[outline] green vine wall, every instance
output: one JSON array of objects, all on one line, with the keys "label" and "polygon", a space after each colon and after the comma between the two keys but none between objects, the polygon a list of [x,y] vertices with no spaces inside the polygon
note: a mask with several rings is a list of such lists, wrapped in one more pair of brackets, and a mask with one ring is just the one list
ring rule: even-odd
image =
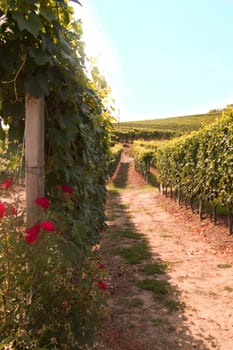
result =
[{"label": "green vine wall", "polygon": [[75,21],[73,15],[73,9],[67,0],[53,1],[10,0],[1,2],[0,9],[0,58],[0,73],[1,79],[0,84],[1,118],[4,123],[9,125],[9,138],[22,144],[24,132],[24,102],[25,94],[29,94],[36,98],[44,96],[46,103],[46,156],[46,188],[48,193],[53,186],[66,183],[76,187],[77,205],[76,216],[80,217],[91,237],[91,244],[97,240],[96,231],[99,232],[104,222],[103,211],[109,154],[109,132],[111,125],[111,118],[103,103],[106,85],[102,90],[97,82],[103,80],[100,74],[93,69],[94,82],[88,79],[85,64],[84,44],[81,39],[82,33],[81,20]]},{"label": "green vine wall", "polygon": [[[36,98],[45,97],[45,174],[46,196],[51,204],[44,219],[47,223],[52,221],[55,226],[55,231],[32,239],[28,234],[35,234],[30,229],[26,235],[27,243],[23,242],[22,221],[17,228],[17,235],[12,223],[6,213],[6,205],[2,203],[2,215],[0,219],[0,236],[3,243],[0,247],[0,268],[2,285],[9,286],[9,271],[11,271],[11,289],[0,290],[0,310],[6,310],[0,313],[0,349],[10,346],[11,349],[85,349],[86,344],[90,344],[94,326],[103,308],[99,301],[101,289],[105,289],[105,284],[100,279],[100,272],[93,256],[93,246],[99,242],[101,232],[105,225],[104,209],[106,191],[105,187],[109,172],[111,116],[105,102],[109,92],[108,86],[96,67],[92,68],[90,79],[85,66],[87,59],[84,50],[85,46],[82,40],[82,21],[74,19],[71,2],[64,0],[2,0],[0,4],[0,134],[3,143],[6,138],[8,143],[18,146],[23,144],[25,123],[25,97],[27,93]],[[64,193],[60,191],[63,185],[72,189],[72,193]],[[9,240],[11,244],[11,254],[7,253]],[[33,290],[32,301],[25,305]],[[8,125],[7,134],[3,125]],[[28,243],[31,247],[25,248]],[[61,308],[63,312],[57,313]]]}]

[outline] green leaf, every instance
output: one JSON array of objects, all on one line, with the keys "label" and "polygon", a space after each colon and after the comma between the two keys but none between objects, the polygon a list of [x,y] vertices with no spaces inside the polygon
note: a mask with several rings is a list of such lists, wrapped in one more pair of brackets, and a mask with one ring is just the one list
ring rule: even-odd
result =
[{"label": "green leaf", "polygon": [[58,35],[59,40],[61,48],[61,50],[65,52],[66,54],[70,55],[72,52],[72,47],[70,43],[64,38],[63,31],[61,30],[59,30]]},{"label": "green leaf", "polygon": [[44,17],[44,18],[50,22],[54,20],[56,20],[56,18],[55,13],[50,10],[52,9],[46,8],[45,10],[45,8],[41,6],[40,9],[40,15]]},{"label": "green leaf", "polygon": [[[4,73],[6,74],[5,77],[9,74],[9,78],[8,80],[12,79],[12,75],[10,75],[15,68],[15,64],[16,58],[15,54],[11,48],[10,47],[6,47],[3,45],[4,46],[0,46],[0,57],[7,57],[7,59],[1,59],[0,62],[0,69],[3,69]],[[2,80],[2,77],[1,78]]]},{"label": "green leaf", "polygon": [[30,94],[32,96],[36,98],[37,98],[50,95],[49,94],[49,89],[48,82],[45,78],[44,80],[44,76],[42,73],[38,72],[35,76],[33,76],[28,80],[24,84],[26,92]]},{"label": "green leaf", "polygon": [[67,244],[64,244],[60,245],[60,250],[62,253],[65,259],[71,262],[71,264],[76,265],[79,263],[80,263],[80,252],[75,245],[74,245],[70,242],[68,243],[67,241]]},{"label": "green leaf", "polygon": [[24,108],[24,104],[19,102],[14,102],[6,100],[2,102],[2,109],[1,114],[4,118],[11,117],[15,117],[17,116],[21,118],[24,116],[25,112]]},{"label": "green leaf", "polygon": [[34,37],[37,37],[42,27],[42,23],[39,16],[37,14],[33,13],[31,13],[25,18],[22,13],[18,12],[16,13],[14,13],[13,18],[16,19],[18,26],[21,31],[26,30],[31,33]]},{"label": "green leaf", "polygon": [[47,35],[46,35],[42,33],[41,32],[42,43],[42,47],[43,49],[48,51],[50,53],[55,53],[57,51],[57,47],[54,43],[52,38]]},{"label": "green leaf", "polygon": [[50,57],[46,52],[42,51],[38,48],[29,48],[28,50],[29,54],[33,59],[37,65],[44,65],[50,61]]},{"label": "green leaf", "polygon": [[61,113],[59,116],[58,114],[58,119],[59,125],[62,130],[66,130],[67,128],[67,126],[63,115]]},{"label": "green leaf", "polygon": [[62,102],[67,102],[70,98],[70,96],[67,90],[68,89],[62,88],[64,89],[60,89],[59,94]]},{"label": "green leaf", "polygon": [[[52,66],[48,66],[46,72],[47,80],[51,82],[52,84],[56,85],[63,81],[63,77],[62,73],[59,68],[60,67]],[[61,88],[60,92],[63,91]],[[64,100],[67,101],[67,100],[68,99]]]}]

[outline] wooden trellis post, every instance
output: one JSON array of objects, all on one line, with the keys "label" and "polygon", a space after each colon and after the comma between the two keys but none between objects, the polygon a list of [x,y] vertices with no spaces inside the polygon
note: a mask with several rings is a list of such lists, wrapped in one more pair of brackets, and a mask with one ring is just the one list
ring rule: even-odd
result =
[{"label": "wooden trellis post", "polygon": [[39,197],[44,196],[44,98],[37,99],[31,96],[26,95],[25,100],[25,169],[26,191],[26,216],[27,226],[31,226],[33,224],[38,220],[37,215],[39,214],[35,205],[35,199]]}]

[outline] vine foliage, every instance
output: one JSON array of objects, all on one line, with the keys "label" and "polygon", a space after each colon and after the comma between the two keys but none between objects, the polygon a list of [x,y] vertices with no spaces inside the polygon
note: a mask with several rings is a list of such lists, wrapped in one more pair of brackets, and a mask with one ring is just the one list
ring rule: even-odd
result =
[{"label": "vine foliage", "polygon": [[[54,186],[66,183],[77,186],[77,201],[78,209],[77,213],[87,225],[92,235],[96,228],[100,229],[103,223],[103,206],[105,194],[104,184],[107,176],[108,148],[108,132],[110,128],[110,117],[103,104],[103,92],[98,83],[102,78],[98,73],[94,83],[86,76],[84,45],[81,39],[82,31],[81,22],[73,20],[73,9],[66,0],[54,1],[10,0],[0,2],[0,56],[5,59],[0,60],[0,85],[1,121],[9,126],[9,140],[23,143],[24,127],[25,98],[26,93],[36,98],[45,97],[46,105],[46,187],[48,192]],[[3,126],[1,122],[2,135],[4,135]],[[97,237],[93,237],[93,243]]]},{"label": "vine foliage", "polygon": [[160,175],[160,182],[164,188],[169,188],[172,193],[173,189],[176,197],[177,194],[180,201],[182,196],[186,203],[189,203],[194,210],[194,202],[199,201],[199,214],[202,219],[203,207],[204,204],[211,206],[213,210],[213,217],[216,222],[216,208],[222,206],[226,208],[228,212],[229,233],[233,234],[233,222],[232,218],[233,202],[233,173],[232,169],[233,163],[233,141],[232,136],[233,122],[232,118],[233,114],[232,109],[228,108],[223,112],[222,117],[214,123],[188,135],[170,141],[157,149],[156,165]]},{"label": "vine foliage", "polygon": [[[74,305],[71,305],[71,313],[85,319],[86,324],[91,311],[85,309],[84,304],[80,305],[80,311],[76,299],[71,297],[69,293],[76,293],[76,287],[85,292],[87,285],[82,272],[87,271],[94,246],[99,241],[101,232],[105,225],[104,209],[106,192],[105,185],[108,177],[109,147],[109,132],[111,128],[111,113],[104,103],[109,91],[105,81],[97,69],[93,67],[90,79],[85,66],[87,59],[84,52],[85,46],[82,40],[82,25],[80,20],[74,20],[73,8],[68,0],[2,0],[0,4],[0,132],[3,143],[6,138],[9,144],[22,145],[24,136],[25,108],[25,98],[27,94],[35,98],[44,97],[45,101],[45,175],[46,195],[54,205],[52,216],[59,226],[57,241],[51,238],[51,250],[45,247],[37,250],[38,258],[34,259],[33,276],[29,276],[30,282],[34,287],[34,308],[30,309],[31,314],[24,313],[29,319],[29,325],[23,326],[27,331],[27,335],[34,337],[41,329],[37,328],[38,324],[33,324],[39,307],[46,315],[46,307],[50,304],[51,314],[60,306],[54,301],[54,305],[48,303],[48,289],[46,293],[46,283],[55,286],[57,282],[53,279],[66,275],[66,268],[75,270],[77,266],[80,274],[75,282],[75,286],[63,288],[63,302],[74,299]],[[53,345],[45,345],[47,340],[54,337],[61,338],[56,329],[51,329],[51,324],[44,318],[43,323],[40,347],[46,349]],[[74,319],[69,318],[71,334],[76,334],[76,340],[83,350],[87,341],[88,327],[80,329],[83,339],[81,344],[75,315]],[[72,197],[67,203],[57,199],[58,190],[63,185],[68,185],[73,187]],[[19,333],[17,316],[12,324],[1,333],[6,336]],[[57,344],[62,348],[74,349],[68,339],[59,339]],[[54,252],[59,256],[59,265],[56,270],[53,258],[48,256]],[[44,264],[42,269],[40,265],[40,254]],[[35,258],[34,245],[31,256]],[[96,294],[88,291],[91,298]],[[16,285],[13,291],[21,287]],[[9,259],[9,264],[14,263]],[[15,259],[13,254],[10,258]],[[72,2],[80,3],[76,0]]]}]

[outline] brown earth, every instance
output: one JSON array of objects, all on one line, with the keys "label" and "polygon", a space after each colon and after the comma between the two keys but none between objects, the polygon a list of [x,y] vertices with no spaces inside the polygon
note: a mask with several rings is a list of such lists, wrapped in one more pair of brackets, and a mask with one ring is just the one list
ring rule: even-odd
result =
[{"label": "brown earth", "polygon": [[[192,349],[205,350],[210,349],[233,350],[233,237],[228,235],[228,228],[222,224],[215,225],[207,218],[200,222],[198,215],[159,193],[158,189],[146,184],[142,178],[135,172],[133,159],[125,146],[121,161],[112,182],[109,186],[107,206],[108,228],[103,236],[100,248],[100,255],[108,273],[106,277],[108,288],[106,295],[110,310],[108,319],[103,323],[97,337],[95,350],[188,350]],[[124,237],[124,231],[140,233],[147,239],[152,255],[150,262],[162,262],[166,264],[167,268],[164,274],[146,275],[141,268],[148,263],[148,259],[137,264],[127,264],[124,258],[118,255],[113,249],[119,247],[127,247],[136,243],[136,239]],[[169,285],[169,295],[162,299],[154,296],[152,292],[139,289],[135,282],[146,278],[168,281]]]}]

